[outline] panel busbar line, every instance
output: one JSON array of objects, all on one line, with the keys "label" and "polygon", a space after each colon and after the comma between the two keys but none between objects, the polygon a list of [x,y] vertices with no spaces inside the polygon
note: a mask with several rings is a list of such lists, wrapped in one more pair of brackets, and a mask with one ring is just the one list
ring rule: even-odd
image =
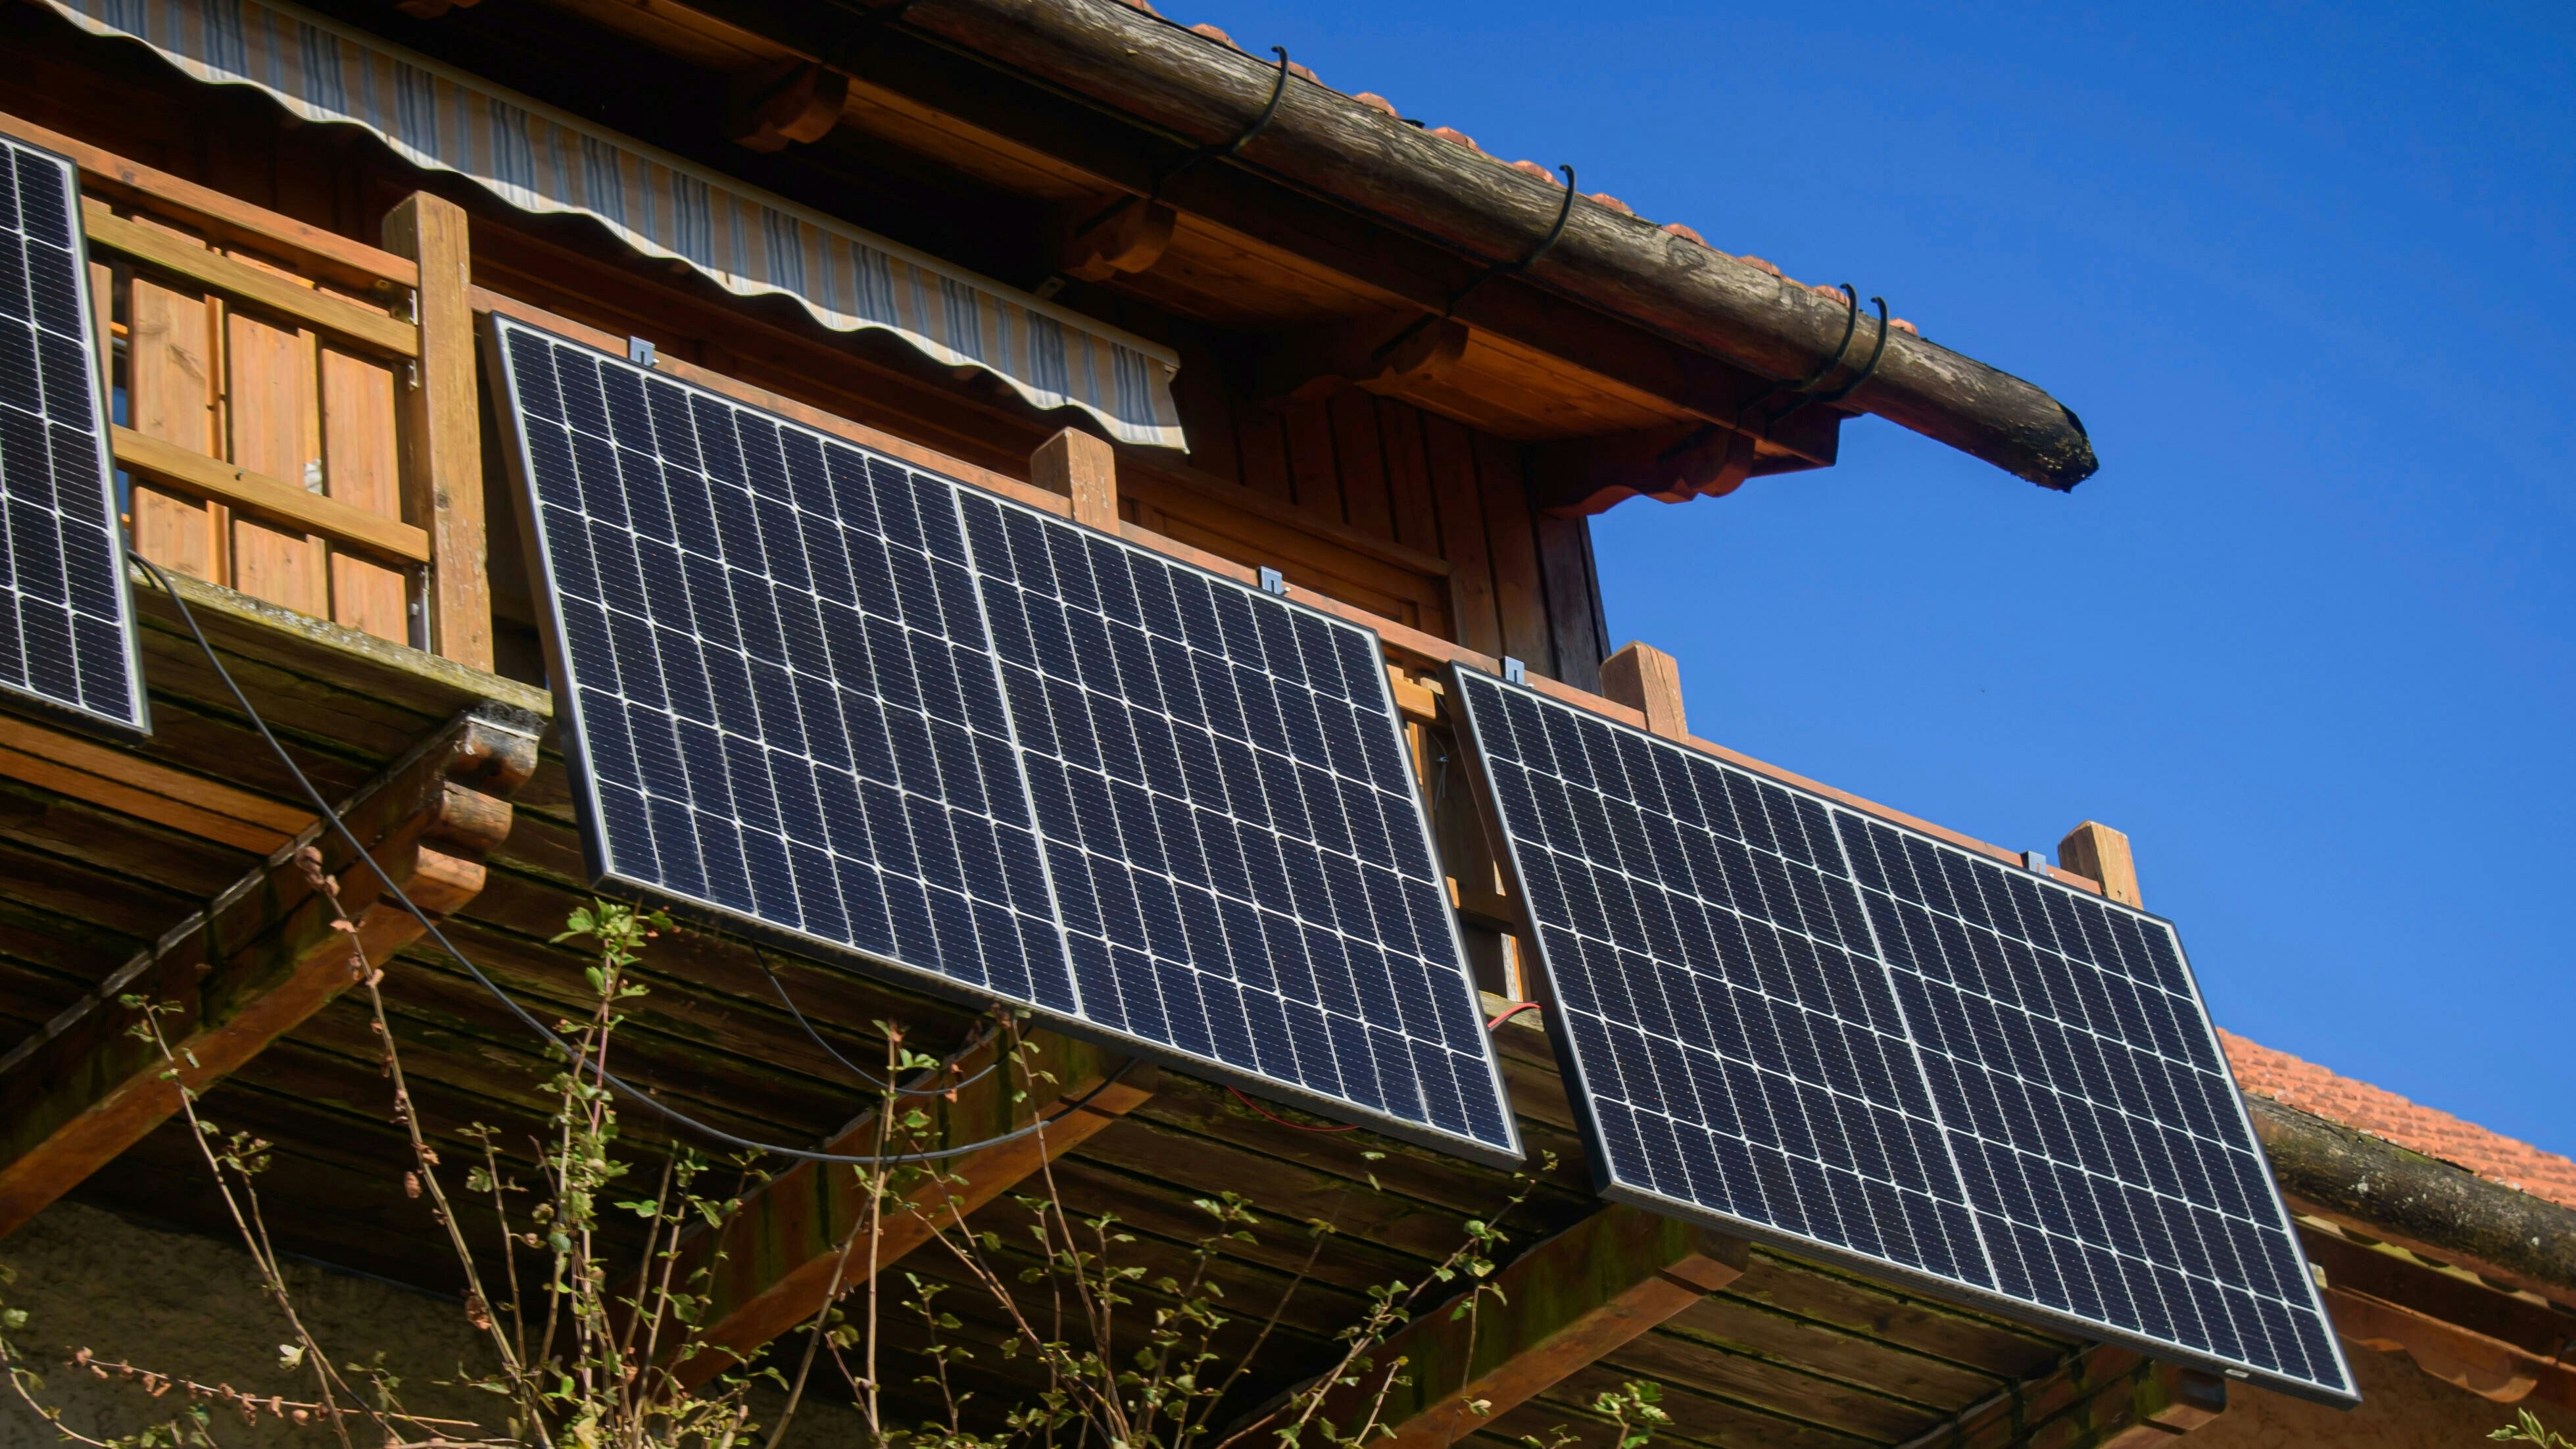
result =
[{"label": "panel busbar line", "polygon": [[132,601],[124,584],[123,535],[117,520],[74,164],[50,153],[0,138],[0,689],[72,721],[121,732],[150,733]]},{"label": "panel busbar line", "polygon": [[492,332],[523,484],[519,493],[591,872],[600,881],[900,972],[947,995],[1026,1006],[1069,1029],[1377,1129],[1487,1160],[1518,1162],[1519,1148],[1418,798],[1373,634],[503,317]]},{"label": "panel busbar line", "polygon": [[1553,1000],[1547,1013],[1604,1195],[1754,1233],[2023,1317],[2348,1406],[2358,1395],[2170,924],[1463,667],[1451,692]]}]

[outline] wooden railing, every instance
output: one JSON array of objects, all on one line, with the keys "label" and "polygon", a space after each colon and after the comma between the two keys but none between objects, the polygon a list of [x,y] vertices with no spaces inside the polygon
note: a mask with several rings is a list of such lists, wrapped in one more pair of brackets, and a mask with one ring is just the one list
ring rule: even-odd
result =
[{"label": "wooden railing", "polygon": [[323,619],[489,669],[491,645],[464,216],[454,204],[424,193],[405,200],[384,224],[390,250],[362,245],[18,120],[0,116],[0,130],[72,158],[82,169],[84,227],[123,512],[136,550],[157,563]]}]

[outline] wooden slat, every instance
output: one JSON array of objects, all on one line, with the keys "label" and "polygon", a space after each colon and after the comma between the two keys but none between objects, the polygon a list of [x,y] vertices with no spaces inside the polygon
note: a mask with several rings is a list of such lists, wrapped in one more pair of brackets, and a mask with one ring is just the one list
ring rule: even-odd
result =
[{"label": "wooden slat", "polygon": [[[1440,1449],[1495,1415],[1502,1414],[1727,1285],[1745,1269],[1747,1243],[1622,1205],[1611,1205],[1516,1257],[1493,1280],[1502,1293],[1481,1298],[1472,1317],[1459,1317],[1446,1305],[1421,1313],[1372,1355],[1377,1368],[1328,1395],[1319,1413],[1342,1434],[1357,1434],[1374,1414],[1387,1436],[1366,1441],[1390,1449]],[[1404,1378],[1377,1403],[1377,1389],[1397,1358],[1405,1360]],[[1480,1399],[1489,1405],[1481,1415],[1469,1405]]]},{"label": "wooden slat", "polygon": [[1443,555],[1450,565],[1450,602],[1455,639],[1468,648],[1496,658],[1507,652],[1497,607],[1494,572],[1487,532],[1484,500],[1478,485],[1470,435],[1455,422],[1425,414],[1422,424],[1433,495],[1438,512]]},{"label": "wooden slat", "polygon": [[0,772],[213,839],[266,853],[311,823],[309,812],[79,736],[0,714],[0,746],[18,763],[0,766]]},{"label": "wooden slat", "polygon": [[461,206],[424,192],[409,196],[388,214],[382,231],[387,243],[417,260],[420,351],[418,385],[402,393],[403,478],[406,515],[429,532],[432,554],[429,587],[430,640],[436,653],[474,669],[493,668],[491,598],[468,220]]},{"label": "wooden slat", "polygon": [[[0,1074],[0,1236],[14,1230],[177,1111],[179,1085],[200,1089],[250,1059],[352,984],[350,941],[292,863],[262,868],[202,925],[179,936],[172,946],[16,1051]],[[476,722],[459,721],[345,813],[354,832],[422,908],[443,914],[470,900],[483,884],[482,853],[509,833],[510,806],[459,781],[505,794],[535,768],[535,741]],[[368,959],[381,962],[422,933],[422,923],[324,843]],[[161,1025],[186,1066],[174,1082],[156,1049],[129,1032],[135,1016],[116,999],[127,992],[178,1012]],[[222,943],[246,938],[249,944],[227,951]]]},{"label": "wooden slat", "polygon": [[1341,480],[1344,511],[1350,525],[1375,537],[1396,540],[1397,536],[1375,396],[1358,389],[1345,389],[1330,399],[1325,407],[1332,426],[1335,459]]},{"label": "wooden slat", "polygon": [[1609,653],[1587,519],[1538,515],[1534,521],[1557,677],[1580,687],[1598,688],[1599,664]]},{"label": "wooden slat", "polygon": [[1420,411],[1392,399],[1372,398],[1378,416],[1396,539],[1400,544],[1435,555],[1442,553],[1438,512],[1433,500],[1428,466],[1424,451]]},{"label": "wooden slat", "polygon": [[1546,593],[1541,578],[1536,538],[1519,448],[1485,433],[1474,434],[1476,459],[1505,651],[1563,680],[1567,676],[1555,667]]},{"label": "wooden slat", "polygon": [[124,427],[112,428],[112,446],[116,463],[219,499],[228,504],[272,516],[391,556],[421,563],[430,561],[429,536],[422,529],[351,506]]},{"label": "wooden slat", "polygon": [[[909,1099],[902,1105],[934,1114],[935,1127],[909,1151],[994,1139],[1040,1118],[1049,1118],[1046,1129],[945,1161],[940,1169],[962,1183],[922,1174],[897,1183],[898,1201],[884,1208],[873,1243],[866,1236],[869,1190],[850,1167],[801,1162],[765,1184],[720,1226],[683,1240],[675,1281],[709,1268],[706,1348],[675,1369],[682,1381],[697,1384],[817,1314],[837,1283],[842,1294],[866,1286],[871,1262],[878,1273],[933,1240],[933,1230],[954,1231],[972,1213],[1115,1121],[1152,1094],[1149,1070],[1074,1040],[1047,1032],[1031,1038],[1027,1073],[1010,1064],[976,1078],[995,1059],[996,1043],[989,1040],[951,1060],[945,1079],[965,1082],[950,1101],[936,1096]],[[878,1151],[880,1125],[873,1109],[834,1135],[825,1151],[861,1155]]]},{"label": "wooden slat", "polygon": [[[224,320],[223,407],[228,446],[223,457],[244,473],[279,483],[315,499],[320,447],[312,434],[319,392],[311,334],[280,327],[259,316],[227,307]],[[229,530],[232,586],[246,593],[318,617],[329,617],[326,566],[318,544],[305,529],[279,527],[277,509],[257,508],[247,516],[237,509]]]},{"label": "wooden slat", "polygon": [[418,357],[420,350],[419,331],[411,324],[217,252],[173,240],[168,234],[118,215],[94,198],[84,198],[84,226],[91,242],[223,292],[395,356]]},{"label": "wooden slat", "polygon": [[[218,378],[209,303],[203,297],[137,276],[129,288],[128,416],[135,431],[188,454],[209,455],[216,451],[212,420]],[[218,576],[213,520],[207,502],[136,479],[131,494],[131,528],[137,550],[161,566],[209,580]]]},{"label": "wooden slat", "polygon": [[[329,497],[372,514],[393,519],[402,518],[397,391],[401,383],[394,369],[373,359],[325,345],[320,351],[320,422],[323,475]],[[397,642],[409,642],[409,585],[406,572],[356,553],[334,548],[329,554],[329,615],[334,621]]]},{"label": "wooden slat", "polygon": [[1298,507],[1334,524],[1346,523],[1343,489],[1335,453],[1331,424],[1321,404],[1307,404],[1290,408],[1283,417],[1293,498]]}]

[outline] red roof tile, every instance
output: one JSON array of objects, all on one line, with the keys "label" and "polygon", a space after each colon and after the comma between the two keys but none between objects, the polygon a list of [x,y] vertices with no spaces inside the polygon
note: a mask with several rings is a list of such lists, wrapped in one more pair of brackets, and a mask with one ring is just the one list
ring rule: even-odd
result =
[{"label": "red roof tile", "polygon": [[2220,1037],[2242,1088],[2460,1167],[2478,1175],[2568,1207],[2576,1207],[2576,1161],[2547,1152],[2366,1083],[2355,1080],[2220,1029]]}]

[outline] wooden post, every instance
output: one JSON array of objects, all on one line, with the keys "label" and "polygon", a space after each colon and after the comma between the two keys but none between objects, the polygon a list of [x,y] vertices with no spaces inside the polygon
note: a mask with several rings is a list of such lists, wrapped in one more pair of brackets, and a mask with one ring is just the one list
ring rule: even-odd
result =
[{"label": "wooden post", "polygon": [[1657,735],[1681,741],[1689,738],[1677,663],[1671,655],[1640,642],[1630,642],[1604,661],[1601,668],[1603,694],[1609,699],[1643,711],[1648,729]]},{"label": "wooden post", "polygon": [[416,300],[420,336],[416,375],[402,391],[403,483],[407,520],[428,531],[432,555],[426,592],[432,650],[444,658],[489,672],[494,662],[474,336],[470,301],[471,273],[467,214],[452,202],[422,191],[407,198],[388,214],[383,225],[384,247],[419,264]]},{"label": "wooden post", "polygon": [[[0,1064],[0,1235],[8,1234],[177,1112],[179,1085],[200,1090],[256,1055],[354,984],[352,935],[338,930],[330,909],[291,860],[259,871],[222,897],[165,952],[139,960],[114,988],[65,1013]],[[506,798],[536,767],[535,737],[468,717],[378,782],[342,815],[384,869],[423,910],[445,915],[476,897],[485,882],[483,854],[507,838],[514,814]],[[373,873],[357,866],[332,838],[320,842],[367,960],[380,963],[425,933],[425,925],[382,891]],[[138,1015],[118,998],[139,996],[163,1013],[159,1027],[187,1068],[173,1080],[158,1049],[131,1034]]]},{"label": "wooden post", "polygon": [[1114,451],[1109,443],[1088,432],[1066,427],[1042,444],[1031,456],[1031,483],[1071,498],[1075,522],[1115,535],[1119,529],[1119,522]]},{"label": "wooden post", "polygon": [[2099,883],[2106,897],[2135,908],[2143,905],[2128,838],[2124,833],[2088,819],[2070,831],[2059,843],[2058,860],[2063,868],[2088,877]]},{"label": "wooden post", "polygon": [[[1317,1414],[1345,1434],[1356,1433],[1373,1412],[1379,1420],[1369,1449],[1441,1449],[1733,1282],[1749,1264],[1747,1242],[1616,1203],[1521,1254],[1491,1280],[1501,1295],[1486,1295],[1472,1316],[1453,1317],[1450,1304],[1420,1313],[1372,1354],[1374,1369],[1328,1395]],[[1402,1377],[1378,1403],[1377,1389],[1391,1370]]]}]

